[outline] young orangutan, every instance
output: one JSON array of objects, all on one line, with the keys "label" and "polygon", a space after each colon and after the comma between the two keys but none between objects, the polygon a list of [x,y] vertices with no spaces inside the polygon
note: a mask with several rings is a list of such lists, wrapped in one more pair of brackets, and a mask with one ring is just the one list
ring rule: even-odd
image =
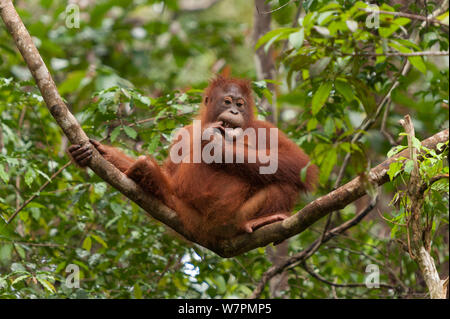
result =
[{"label": "young orangutan", "polygon": [[[254,119],[254,105],[249,81],[219,77],[211,82],[204,95],[204,102],[199,118],[201,122],[199,135],[207,138],[199,141],[195,140],[195,123],[184,128],[184,132],[189,134],[189,139],[184,139],[179,135],[172,144],[172,148],[177,150],[170,154],[181,155],[177,151],[185,146],[190,150],[181,160],[168,157],[162,167],[150,156],[141,156],[136,160],[124,154],[115,148],[91,140],[91,144],[99,151],[101,155],[144,189],[177,212],[186,230],[198,241],[211,243],[226,238],[230,238],[244,232],[251,232],[264,225],[285,219],[289,216],[301,191],[311,191],[317,182],[318,168],[314,165],[310,165],[308,156],[271,123]],[[68,150],[76,162],[81,166],[87,166],[92,155],[91,146],[72,145]],[[193,152],[197,146],[203,152],[210,151],[213,146],[217,147],[219,161],[209,162],[203,158],[195,163]],[[260,159],[271,152],[275,154],[274,158],[276,169],[272,173],[261,174],[261,169],[268,166]],[[266,138],[272,133],[276,132],[275,148],[268,139],[263,140],[259,134],[253,140],[245,134],[248,130],[265,131]],[[307,170],[303,182],[300,177],[303,167]],[[235,160],[231,163],[225,162],[227,156]]]}]

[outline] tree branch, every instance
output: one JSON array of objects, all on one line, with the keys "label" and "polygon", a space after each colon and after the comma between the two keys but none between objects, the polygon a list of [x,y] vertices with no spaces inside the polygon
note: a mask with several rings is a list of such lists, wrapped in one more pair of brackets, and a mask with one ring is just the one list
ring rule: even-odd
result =
[{"label": "tree branch", "polygon": [[404,17],[411,19],[425,21],[425,23],[433,23],[448,27],[449,25],[433,17],[433,18],[418,15],[400,12],[395,12],[380,10],[374,10],[362,8],[358,9],[367,13],[376,14],[383,14]]},{"label": "tree branch", "polygon": [[[250,234],[242,235],[224,242],[219,253],[220,255],[229,257],[234,256],[258,247],[264,246],[272,242],[279,242],[285,239],[302,232],[321,218],[334,211],[341,209],[366,194],[364,177],[359,176],[348,183],[308,204],[294,215],[281,222],[274,223],[263,227]],[[389,179],[387,172],[391,163],[395,161],[400,157],[409,158],[408,150],[405,150],[392,157],[370,170],[366,177],[368,182],[378,186],[386,183]],[[435,149],[437,144],[449,140],[449,130],[446,129],[423,141],[422,144],[428,148]]]},{"label": "tree branch", "polygon": [[[89,139],[73,115],[68,109],[58,92],[55,84],[47,68],[24,25],[10,0],[0,0],[0,15],[32,74],[35,80],[45,102],[49,110],[69,140],[73,144],[89,144]],[[153,217],[167,225],[189,239],[176,213],[162,204],[154,198],[145,193],[142,189],[107,161],[93,148],[93,157],[88,166],[100,177],[127,197],[135,202]]]},{"label": "tree branch", "polygon": [[447,56],[449,55],[449,51],[419,51],[417,52],[410,52],[406,53],[400,52],[393,52],[373,53],[369,52],[351,53],[345,54],[347,53],[343,53],[343,55],[356,56],[400,56],[404,57],[417,56]]}]

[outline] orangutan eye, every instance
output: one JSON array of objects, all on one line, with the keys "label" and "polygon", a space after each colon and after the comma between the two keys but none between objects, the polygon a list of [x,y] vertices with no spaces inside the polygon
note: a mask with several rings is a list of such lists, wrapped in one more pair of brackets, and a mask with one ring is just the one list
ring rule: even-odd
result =
[{"label": "orangutan eye", "polygon": [[228,105],[232,104],[232,99],[229,97],[225,97],[224,101],[226,105]]},{"label": "orangutan eye", "polygon": [[244,101],[241,99],[237,101],[236,105],[239,107],[243,107],[244,105]]}]

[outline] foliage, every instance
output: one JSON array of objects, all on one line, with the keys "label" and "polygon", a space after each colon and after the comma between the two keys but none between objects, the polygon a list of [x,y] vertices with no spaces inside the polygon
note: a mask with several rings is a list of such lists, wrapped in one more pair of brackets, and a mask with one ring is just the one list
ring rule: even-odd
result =
[{"label": "foliage", "polygon": [[[311,156],[320,169],[320,187],[316,194],[304,196],[297,208],[333,188],[346,154],[351,153],[350,163],[343,172],[342,184],[383,160],[392,147],[381,128],[391,136],[398,136],[402,130],[397,121],[407,113],[413,117],[418,141],[448,127],[448,94],[449,74],[447,57],[410,57],[381,55],[387,52],[406,53],[433,50],[448,51],[448,36],[444,27],[430,23],[422,28],[420,21],[381,13],[379,28],[367,26],[368,13],[362,10],[368,6],[360,1],[302,1],[302,13],[297,24],[292,25],[297,9],[297,1],[275,11],[287,1],[272,1],[272,29],[251,46],[253,1],[222,1],[206,10],[192,11],[181,9],[181,1],[131,0],[88,1],[81,8],[80,28],[66,27],[67,0],[36,0],[15,3],[19,12],[57,83],[59,91],[89,136],[120,147],[133,156],[148,152],[161,161],[165,158],[173,131],[193,120],[201,100],[201,90],[213,74],[230,65],[233,75],[252,79],[257,102],[263,97],[273,100],[266,81],[257,81],[253,60],[254,48],[274,49],[278,73],[274,82],[279,127]],[[65,153],[67,141],[48,111],[8,33],[0,27],[0,216],[0,298],[228,298],[249,296],[270,264],[263,247],[234,258],[225,259],[185,241],[159,223],[147,217],[139,207],[121,195],[90,171],[70,165],[55,177],[50,177],[70,159]],[[392,285],[396,289],[334,288],[310,276],[297,266],[288,271],[288,288],[281,294],[293,298],[345,298],[422,297],[427,290],[417,273],[417,267],[396,241],[404,235],[397,225],[405,222],[405,206],[400,183],[408,178],[408,161],[404,166],[392,164],[389,174],[398,178],[382,187],[379,207],[396,225],[383,220],[375,213],[348,232],[325,244],[306,263],[321,276],[337,284],[364,283],[367,265],[374,264],[380,266],[380,282]],[[433,216],[433,253],[441,272],[448,270],[448,179],[433,183],[427,194],[425,208]],[[425,149],[420,171],[425,182],[437,174],[448,172],[447,154]],[[320,236],[324,226],[321,222],[289,241],[289,255],[299,252]],[[432,2],[427,9],[409,2],[379,1],[381,10],[408,12],[424,16],[438,7]],[[363,199],[334,214],[333,225],[351,218],[368,203]],[[66,284],[70,264],[78,266],[80,273],[80,288],[69,288]],[[39,195],[25,206],[9,225],[4,222],[32,195]],[[381,102],[393,87],[390,103],[382,106]],[[413,65],[407,74],[401,73],[407,60]],[[49,185],[38,193],[39,188],[49,179]],[[267,288],[261,296],[271,297]],[[362,125],[373,120],[367,128]]]}]

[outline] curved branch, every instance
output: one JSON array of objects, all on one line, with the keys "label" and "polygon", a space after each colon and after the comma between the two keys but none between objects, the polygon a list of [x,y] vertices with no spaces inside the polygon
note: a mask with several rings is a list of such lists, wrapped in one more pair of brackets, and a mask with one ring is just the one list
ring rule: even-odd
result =
[{"label": "curved branch", "polygon": [[[62,130],[72,144],[84,144],[89,143],[89,139],[73,115],[66,106],[58,92],[55,84],[33,41],[10,0],[0,0],[0,15],[25,61],[33,76],[48,108]],[[93,148],[93,157],[89,166],[96,174],[127,197],[135,202],[153,217],[167,225],[189,239],[182,226],[182,225],[175,212],[168,208],[152,197],[143,192],[143,190],[106,160]]]},{"label": "curved branch", "polygon": [[[343,208],[366,193],[363,180],[360,176],[330,193],[317,199],[286,220],[265,226],[250,234],[242,235],[232,239],[222,241],[216,247],[201,242],[195,241],[223,257],[230,257],[238,255],[258,247],[265,246],[273,242],[280,242],[305,230],[319,219],[335,210]],[[0,15],[13,38],[35,80],[47,106],[64,133],[72,144],[84,144],[89,143],[89,139],[75,118],[64,103],[46,66],[10,0],[0,0]],[[151,196],[146,193],[130,179],[107,161],[94,149],[93,156],[89,166],[96,174],[127,197],[131,199],[153,217],[171,228],[189,240],[194,241],[184,228],[176,213]],[[375,184],[380,185],[388,181],[387,171],[391,162],[398,156],[407,156],[405,151],[384,162],[371,170],[369,176],[369,181]],[[448,129],[431,137],[423,142],[426,147],[433,148],[439,143],[448,140],[449,134]]]},{"label": "curved branch", "polygon": [[[283,221],[264,226],[253,233],[239,236],[222,243],[222,249],[218,253],[222,256],[230,257],[235,256],[255,248],[267,245],[272,242],[279,242],[292,236],[301,233],[317,221],[332,212],[341,209],[366,194],[366,188],[367,182],[379,186],[389,181],[387,172],[391,163],[395,161],[400,157],[410,158],[407,149],[394,156],[371,169],[367,176],[368,181],[363,177],[359,176],[346,184],[331,192],[315,200],[293,215]],[[422,144],[428,148],[435,149],[437,144],[445,142],[449,139],[449,130],[446,129],[423,141]]]}]

